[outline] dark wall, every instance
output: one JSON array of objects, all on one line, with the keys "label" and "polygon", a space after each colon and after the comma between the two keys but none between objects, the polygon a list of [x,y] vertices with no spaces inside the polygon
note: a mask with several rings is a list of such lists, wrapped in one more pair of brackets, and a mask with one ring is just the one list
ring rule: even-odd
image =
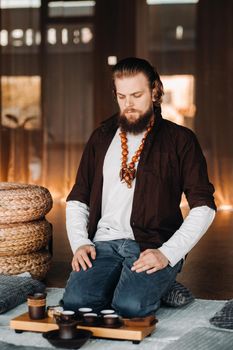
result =
[{"label": "dark wall", "polygon": [[217,196],[220,203],[232,203],[233,193],[233,139],[232,135],[233,129],[233,26],[233,1],[229,0],[201,0],[198,7],[197,38],[196,101],[197,105],[196,128],[199,138],[209,159],[209,163],[210,174],[214,182],[217,192]]},{"label": "dark wall", "polygon": [[111,115],[116,109],[114,102],[112,93],[111,74],[111,68],[107,63],[108,56],[117,56],[118,60],[128,56],[145,55],[145,39],[146,35],[142,35],[146,32],[144,19],[146,15],[146,2],[142,0],[96,0],[95,19],[95,37],[94,60],[94,112],[95,124],[97,125],[104,119]]}]

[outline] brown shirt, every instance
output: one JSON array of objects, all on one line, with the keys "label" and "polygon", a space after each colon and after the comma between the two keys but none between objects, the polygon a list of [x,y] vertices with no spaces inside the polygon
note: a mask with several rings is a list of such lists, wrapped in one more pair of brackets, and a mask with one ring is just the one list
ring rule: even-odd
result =
[{"label": "brown shirt", "polygon": [[[176,230],[181,226],[183,219],[180,208],[181,195],[184,192],[191,209],[199,206],[206,205],[216,210],[213,196],[214,188],[208,178],[206,162],[195,134],[190,130],[162,118],[159,108],[157,109],[154,127],[148,135],[138,164],[135,189],[130,223],[134,233],[135,239],[143,250],[147,248],[158,248],[173,235]],[[80,201],[89,206],[90,210],[88,232],[90,240],[94,237],[101,214],[102,191],[103,181],[103,164],[105,155],[118,127],[117,122],[117,114],[102,123],[92,134],[85,148],[80,164],[75,183],[67,199]]]}]

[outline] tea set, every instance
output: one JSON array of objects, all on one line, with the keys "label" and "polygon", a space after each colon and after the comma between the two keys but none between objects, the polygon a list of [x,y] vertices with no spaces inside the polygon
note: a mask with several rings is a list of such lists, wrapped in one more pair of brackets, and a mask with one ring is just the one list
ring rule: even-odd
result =
[{"label": "tea set", "polygon": [[76,325],[96,327],[119,328],[122,324],[122,320],[119,315],[116,314],[115,310],[109,309],[101,310],[99,314],[93,312],[92,308],[86,307],[79,308],[77,313],[72,310],[64,310],[62,306],[58,305],[54,306],[48,306],[46,311],[46,293],[36,293],[32,295],[28,295],[28,313],[31,320],[40,320],[46,318],[47,316],[54,319],[58,326],[58,330],[54,330],[44,333],[43,332],[43,337],[47,339],[52,345],[67,348],[79,348],[91,337],[92,333],[89,329],[78,329]]}]

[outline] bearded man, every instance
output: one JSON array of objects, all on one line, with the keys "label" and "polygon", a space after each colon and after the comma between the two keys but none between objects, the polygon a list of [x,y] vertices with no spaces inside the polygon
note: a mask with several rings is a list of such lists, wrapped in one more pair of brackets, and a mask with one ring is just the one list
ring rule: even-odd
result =
[{"label": "bearded man", "polygon": [[[201,238],[214,219],[216,207],[213,199],[214,188],[208,178],[206,162],[196,137],[192,131],[162,118],[160,105],[163,93],[163,86],[158,74],[147,60],[132,57],[121,60],[113,69],[113,81],[114,91],[119,107],[119,113],[104,121],[92,134],[85,148],[80,164],[75,183],[67,199],[67,231],[73,253],[72,266],[73,270],[67,283],[63,298],[65,308],[76,311],[81,307],[90,307],[96,312],[110,307],[123,317],[141,317],[153,314],[160,305],[161,298],[168,292],[182,266],[185,256]],[[180,205],[182,193],[186,196],[190,209],[188,216],[183,220]]]}]

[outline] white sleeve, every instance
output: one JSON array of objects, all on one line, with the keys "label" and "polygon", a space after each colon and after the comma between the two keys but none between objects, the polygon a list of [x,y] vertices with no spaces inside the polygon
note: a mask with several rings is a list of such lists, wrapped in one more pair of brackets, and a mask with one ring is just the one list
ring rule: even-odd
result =
[{"label": "white sleeve", "polygon": [[204,234],[207,230],[212,222],[215,216],[215,211],[207,206],[202,206],[191,209],[189,213],[180,227],[168,241],[164,243],[159,249],[167,258],[169,261],[169,265],[173,266],[180,260],[191,250]]},{"label": "white sleeve", "polygon": [[89,220],[89,207],[84,203],[77,201],[68,201],[66,204],[66,228],[71,248],[73,253],[77,250],[80,246],[88,244],[94,245],[92,241],[88,239],[87,227]]}]

